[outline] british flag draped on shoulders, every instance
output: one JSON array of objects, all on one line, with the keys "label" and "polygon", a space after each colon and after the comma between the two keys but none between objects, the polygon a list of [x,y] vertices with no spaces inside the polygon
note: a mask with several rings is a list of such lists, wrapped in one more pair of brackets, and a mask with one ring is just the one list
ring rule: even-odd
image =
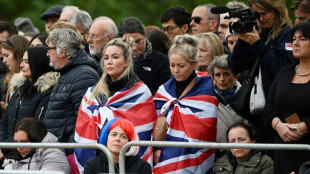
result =
[{"label": "british flag draped on shoulders", "polygon": [[[195,84],[185,95],[179,99],[176,98],[176,81],[173,77],[166,83],[160,87],[154,98],[157,113],[158,117],[165,116],[167,117],[167,121],[169,126],[165,140],[166,141],[195,142],[216,142],[217,111],[218,101],[213,90],[213,81],[211,76],[197,76]],[[213,165],[215,154],[215,149],[180,148],[162,148],[161,154],[159,158],[159,161],[156,165],[153,171],[155,174],[164,173],[205,173],[211,169]]]},{"label": "british flag draped on shoulders", "polygon": [[[144,83],[140,81],[131,88],[130,89],[124,88],[116,92],[115,94],[108,98],[104,104],[99,104],[100,102],[95,98],[89,105],[88,101],[94,88],[95,87],[89,88],[84,96],[80,106],[76,124],[75,141],[79,143],[97,143],[99,133],[104,125],[106,123],[115,117],[121,117],[127,119],[133,123],[138,134],[140,140],[151,140],[153,125],[156,118],[156,114],[153,97],[149,89]],[[75,161],[81,174],[84,166],[88,160],[94,158],[96,153],[96,149],[75,149]],[[143,159],[152,164],[152,148],[148,147],[140,147],[138,155]]]}]

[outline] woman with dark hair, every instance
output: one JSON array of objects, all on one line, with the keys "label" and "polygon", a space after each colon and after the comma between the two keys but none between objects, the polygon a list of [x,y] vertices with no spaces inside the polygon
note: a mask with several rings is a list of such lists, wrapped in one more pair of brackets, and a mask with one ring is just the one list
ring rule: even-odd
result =
[{"label": "woman with dark hair", "polygon": [[41,45],[42,46],[46,46],[47,48],[46,39],[48,38],[48,34],[46,33],[38,33],[40,34],[36,34],[31,40],[30,39],[29,46],[37,46]]},{"label": "woman with dark hair", "polygon": [[4,112],[6,108],[12,93],[12,90],[11,92],[9,88],[8,90],[9,83],[14,73],[18,73],[20,72],[20,68],[19,66],[22,61],[22,59],[24,52],[25,52],[29,42],[28,41],[25,37],[16,34],[10,37],[5,41],[1,43],[2,48],[3,62],[6,66],[8,71],[6,77],[4,81],[4,85],[1,87],[2,93],[2,100],[5,99],[5,102],[1,102],[1,108]]},{"label": "woman with dark hair", "polygon": [[[293,56],[298,59],[299,63],[285,68],[278,73],[270,89],[269,95],[266,104],[264,115],[265,121],[270,128],[274,129],[274,142],[278,144],[310,144],[310,137],[308,133],[310,126],[310,113],[308,105],[310,101],[310,54],[310,21],[308,20],[294,26],[291,33],[293,42]],[[308,151],[301,151],[278,150],[274,151],[275,173],[279,174],[288,173],[293,171],[298,172],[298,169],[302,163],[309,160],[310,152]]]},{"label": "woman with dark hair", "polygon": [[[277,73],[285,66],[294,62],[294,58],[292,52],[290,33],[291,29],[291,22],[288,14],[288,10],[285,5],[284,0],[248,0],[249,7],[260,14],[260,19],[259,17],[258,22],[260,29],[258,32],[253,26],[253,32],[241,33],[232,53],[228,58],[228,63],[233,72],[238,73],[242,73],[248,70],[250,71],[258,58],[261,73],[264,95],[267,99],[270,87]],[[272,136],[268,133],[272,130],[267,129],[264,123],[262,113],[257,115],[253,116],[251,121],[256,127],[255,133],[256,135],[256,141],[259,143],[272,143]],[[255,75],[259,74],[258,67]]]},{"label": "woman with dark hair", "polygon": [[[214,163],[213,168],[213,174],[229,174],[233,173],[240,174],[244,173],[245,174],[272,174],[274,166],[271,158],[267,155],[255,150],[247,149],[230,149],[225,155],[220,158]],[[255,139],[253,129],[249,125],[242,123],[235,123],[228,129],[226,134],[228,143],[255,143]]]},{"label": "woman with dark hair", "polygon": [[[115,171],[119,174],[119,154],[123,146],[127,143],[131,141],[138,141],[139,138],[135,130],[134,126],[129,120],[118,117],[115,118],[108,122],[103,129],[99,139],[99,143],[105,145],[109,149],[112,154],[114,161]],[[125,169],[126,173],[132,173],[151,174],[152,170],[150,164],[140,158],[137,154],[139,150],[139,146],[132,146],[129,151],[125,154],[126,158],[125,159]],[[84,174],[103,173],[109,173],[108,161],[106,156],[102,151],[98,156],[93,159],[89,160],[85,165]]]},{"label": "woman with dark hair", "polygon": [[170,48],[172,43],[169,37],[162,31],[158,28],[156,28],[152,26],[148,26],[147,28],[146,26],[146,39],[150,41],[152,45],[153,49],[154,49],[159,52],[165,55],[168,55],[168,52]]},{"label": "woman with dark hair", "polygon": [[28,47],[23,57],[22,61],[20,65],[21,73],[15,74],[12,78],[10,82],[10,89],[13,93],[11,99],[9,103],[6,111],[3,117],[0,122],[0,141],[5,142],[12,141],[13,132],[13,128],[16,122],[26,117],[32,116],[36,118],[40,121],[44,119],[45,110],[52,88],[56,83],[59,76],[57,72],[51,72],[53,69],[49,65],[49,58],[46,56],[47,50],[45,47],[39,46],[34,47]]},{"label": "woman with dark hair", "polygon": [[[56,171],[60,171],[69,174],[70,172],[70,167],[67,159],[63,149],[49,148],[40,148],[36,149],[32,148],[17,148],[17,151],[13,151],[7,155],[5,159],[3,164],[4,170],[41,170]],[[39,122],[34,118],[25,118],[16,124],[14,131],[14,141],[18,143],[25,143],[29,142],[56,143],[57,141],[57,137],[47,131],[43,124]]]}]

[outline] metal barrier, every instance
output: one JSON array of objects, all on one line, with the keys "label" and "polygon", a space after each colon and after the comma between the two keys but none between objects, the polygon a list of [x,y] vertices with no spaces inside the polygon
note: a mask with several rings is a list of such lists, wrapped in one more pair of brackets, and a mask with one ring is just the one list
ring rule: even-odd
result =
[{"label": "metal barrier", "polygon": [[64,172],[56,171],[36,171],[32,170],[26,171],[10,170],[0,170],[0,173],[3,174],[65,174]]},{"label": "metal barrier", "polygon": [[229,149],[233,148],[242,149],[252,149],[283,150],[309,150],[310,152],[310,145],[296,144],[263,144],[255,143],[257,144],[249,143],[245,144],[225,143],[218,143],[196,142],[184,142],[152,141],[131,141],[124,145],[119,155],[119,164],[120,174],[124,174],[125,172],[125,154],[131,146],[145,146],[166,147],[173,147],[194,148],[202,148],[223,149]]},{"label": "metal barrier", "polygon": [[96,144],[78,143],[0,143],[0,148],[63,148],[72,149],[76,148],[89,149],[98,149],[104,152],[107,157],[109,165],[109,173],[115,173],[114,165],[114,161],[111,153],[106,146],[105,146],[101,144]]}]

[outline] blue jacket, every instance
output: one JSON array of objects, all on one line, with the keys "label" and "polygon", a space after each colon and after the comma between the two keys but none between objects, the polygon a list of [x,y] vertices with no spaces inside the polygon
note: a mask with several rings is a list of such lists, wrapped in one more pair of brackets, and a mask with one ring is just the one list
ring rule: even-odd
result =
[{"label": "blue jacket", "polygon": [[233,51],[227,60],[230,68],[236,73],[241,73],[247,70],[251,69],[256,59],[256,58],[260,56],[260,62],[262,75],[262,79],[265,96],[268,96],[269,89],[276,75],[285,65],[294,63],[294,58],[291,50],[286,49],[286,44],[291,43],[291,27],[285,27],[281,33],[273,41],[272,39],[266,47],[265,43],[267,39],[262,39],[264,34],[261,34],[261,39],[256,42],[252,45],[242,40],[240,38],[235,46]]},{"label": "blue jacket", "polygon": [[83,96],[88,88],[88,87],[93,86],[97,83],[99,79],[99,75],[96,71],[96,63],[91,59],[87,55],[85,51],[80,49],[77,53],[75,57],[66,65],[62,68],[57,70],[60,74],[60,77],[50,96],[45,117],[43,122],[49,132],[53,133],[57,137],[60,142],[73,142],[73,136],[79,107]]}]

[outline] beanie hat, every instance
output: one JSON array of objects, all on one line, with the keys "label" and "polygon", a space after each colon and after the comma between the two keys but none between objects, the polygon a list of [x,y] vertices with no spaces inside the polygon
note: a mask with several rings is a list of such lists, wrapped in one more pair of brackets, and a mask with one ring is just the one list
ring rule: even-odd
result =
[{"label": "beanie hat", "polygon": [[22,33],[30,32],[39,33],[39,31],[33,24],[30,18],[18,17],[20,18],[16,18],[14,22],[14,25],[19,29],[17,30],[24,32]]},{"label": "beanie hat", "polygon": [[226,31],[225,38],[226,43],[227,42],[227,38],[230,36],[237,35],[236,33],[232,34],[229,30],[228,28]]},{"label": "beanie hat", "polygon": [[[117,121],[118,120],[123,119],[125,118],[116,117],[114,118],[108,122],[106,124],[102,130],[102,131],[99,138],[99,143],[104,145],[107,146],[108,135],[110,130],[110,128],[113,124],[113,123]],[[139,146],[131,146],[128,152],[125,153],[126,156],[133,156],[137,154],[139,150]],[[130,140],[134,141],[138,141],[139,139],[138,135],[135,130],[134,132],[135,135],[134,135],[133,139]]]},{"label": "beanie hat", "polygon": [[122,19],[120,23],[118,37],[122,37],[124,34],[129,33],[140,33],[141,35],[145,36],[145,31],[144,27],[142,23],[138,18],[134,17],[127,17],[129,18]]},{"label": "beanie hat", "polygon": [[57,17],[59,18],[62,12],[62,10],[64,6],[62,5],[56,5],[54,6],[53,6],[48,9],[41,15],[40,19],[42,20],[46,20],[46,18],[53,17]]}]

